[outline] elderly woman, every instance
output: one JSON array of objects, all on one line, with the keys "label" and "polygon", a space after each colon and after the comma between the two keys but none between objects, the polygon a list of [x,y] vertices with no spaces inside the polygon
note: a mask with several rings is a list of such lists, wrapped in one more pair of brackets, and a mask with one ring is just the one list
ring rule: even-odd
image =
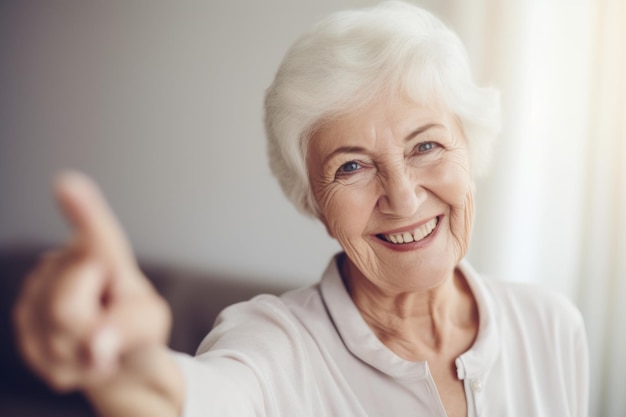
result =
[{"label": "elderly woman", "polygon": [[490,145],[498,130],[498,95],[473,84],[464,50],[458,38],[430,14],[413,6],[393,2],[371,9],[338,13],[324,20],[290,48],[266,96],[266,123],[271,167],[288,198],[303,212],[319,219],[344,250],[331,260],[319,284],[278,297],[265,295],[225,309],[193,358],[170,352],[164,347],[169,328],[169,310],[139,272],[122,232],[91,181],[75,173],[61,178],[57,188],[60,205],[77,232],[67,247],[46,257],[28,279],[15,313],[21,349],[27,361],[49,384],[60,390],[82,390],[103,415],[112,416],[404,416],[586,416],[588,378],[585,333],[580,315],[566,299],[537,287],[484,280],[464,259],[469,245],[473,215],[474,174],[485,170]]}]

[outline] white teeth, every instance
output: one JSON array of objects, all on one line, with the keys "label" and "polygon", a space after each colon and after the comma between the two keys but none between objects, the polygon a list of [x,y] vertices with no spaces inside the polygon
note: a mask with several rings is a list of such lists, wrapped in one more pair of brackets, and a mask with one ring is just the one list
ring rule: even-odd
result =
[{"label": "white teeth", "polygon": [[412,233],[406,232],[395,234],[384,235],[385,239],[390,242],[396,244],[408,243],[421,240],[429,235],[434,230],[437,225],[437,218],[435,218],[430,221],[415,229]]}]

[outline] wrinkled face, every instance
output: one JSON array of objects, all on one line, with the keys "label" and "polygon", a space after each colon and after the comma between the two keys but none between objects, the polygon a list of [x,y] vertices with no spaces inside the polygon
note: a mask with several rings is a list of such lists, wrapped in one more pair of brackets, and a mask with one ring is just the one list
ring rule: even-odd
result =
[{"label": "wrinkled face", "polygon": [[382,289],[406,291],[428,289],[436,286],[452,273],[459,260],[467,253],[473,215],[472,182],[467,144],[456,119],[446,110],[421,105],[399,98],[375,103],[364,110],[333,120],[318,130],[310,140],[307,161],[312,190],[320,209],[320,217],[331,236],[337,239],[354,265],[363,276]]}]

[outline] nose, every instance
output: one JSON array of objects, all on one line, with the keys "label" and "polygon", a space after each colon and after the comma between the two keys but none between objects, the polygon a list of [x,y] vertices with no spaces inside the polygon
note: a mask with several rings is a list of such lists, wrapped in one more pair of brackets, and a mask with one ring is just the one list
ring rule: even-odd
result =
[{"label": "nose", "polygon": [[382,191],[378,201],[378,207],[381,213],[396,217],[409,217],[415,213],[426,198],[426,191],[416,179],[411,178],[410,173],[404,172],[397,172],[382,180]]}]

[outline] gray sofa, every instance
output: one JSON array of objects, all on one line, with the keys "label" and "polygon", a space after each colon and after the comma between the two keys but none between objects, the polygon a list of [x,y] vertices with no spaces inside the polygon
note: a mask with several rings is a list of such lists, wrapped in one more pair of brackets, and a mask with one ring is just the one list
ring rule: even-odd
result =
[{"label": "gray sofa", "polygon": [[[16,351],[11,323],[11,311],[22,280],[27,271],[32,267],[45,247],[40,245],[13,245],[9,247],[0,248],[0,398],[0,416],[5,417],[91,416],[95,415],[87,403],[79,393],[60,395],[51,391],[42,383],[25,367]],[[259,281],[259,285],[252,285],[243,277],[230,276],[203,271],[195,271],[175,266],[139,260],[142,269],[151,280],[156,288],[169,302],[173,312],[174,324],[169,344],[175,350],[192,354],[202,339],[210,329],[217,314],[225,307],[231,304],[248,299],[259,293],[268,293],[279,294],[288,289],[264,285]]]}]

